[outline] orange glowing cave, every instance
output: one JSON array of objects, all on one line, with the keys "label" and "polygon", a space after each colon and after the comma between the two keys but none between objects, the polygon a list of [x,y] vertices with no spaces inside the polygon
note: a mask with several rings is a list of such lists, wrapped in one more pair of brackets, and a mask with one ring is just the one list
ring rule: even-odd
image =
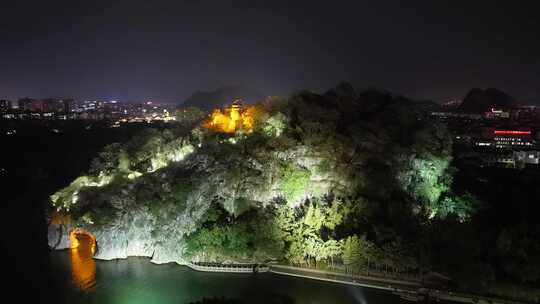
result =
[{"label": "orange glowing cave", "polygon": [[223,111],[219,109],[214,110],[210,115],[210,118],[205,125],[205,127],[216,132],[223,133],[234,133],[240,130],[249,133],[253,131],[254,123],[254,118],[256,113],[256,109],[254,106],[242,107],[242,104],[240,100],[235,100],[230,107],[226,107]]},{"label": "orange glowing cave", "polygon": [[86,230],[80,229],[74,229],[69,233],[70,245],[70,254],[72,270],[72,281],[78,288],[84,291],[89,291],[95,286],[96,265],[93,257],[96,251],[97,247],[95,236]]}]

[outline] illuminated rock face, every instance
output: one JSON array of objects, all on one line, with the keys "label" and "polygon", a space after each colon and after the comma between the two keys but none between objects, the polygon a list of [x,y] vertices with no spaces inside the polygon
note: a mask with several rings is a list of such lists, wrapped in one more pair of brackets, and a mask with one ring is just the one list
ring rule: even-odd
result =
[{"label": "illuminated rock face", "polygon": [[94,232],[99,245],[99,249],[95,256],[96,258],[108,260],[118,258],[125,258],[129,256],[151,256],[152,254],[155,241],[151,235],[151,230],[153,226],[152,220],[149,216],[144,214],[142,210],[131,207],[130,209],[131,204],[126,204],[116,212],[120,215],[106,226],[95,229]]},{"label": "illuminated rock face", "polygon": [[[135,200],[133,196],[133,183],[129,183],[123,188],[115,189],[114,194],[107,193],[107,207],[110,213],[110,219],[105,223],[99,225],[85,221],[82,217],[69,222],[51,221],[48,237],[51,248],[56,249],[62,249],[71,248],[74,243],[70,231],[87,231],[96,239],[97,247],[94,258],[107,260],[137,256],[152,257],[152,262],[157,263],[175,262],[181,264],[185,263],[183,257],[185,236],[194,230],[196,222],[206,210],[211,200],[209,196],[214,195],[208,184],[201,184],[183,203],[173,202],[160,206],[157,214]],[[159,175],[166,181],[171,178],[164,175]],[[168,191],[169,186],[165,185],[163,191]],[[87,203],[83,197],[80,203]]]},{"label": "illuminated rock face", "polygon": [[48,228],[48,244],[50,248],[57,249],[64,249],[71,248],[70,237],[70,233],[74,228],[71,224],[71,217],[67,213],[54,212],[50,220],[50,224]]},{"label": "illuminated rock face", "polygon": [[70,225],[57,224],[51,223],[48,228],[48,244],[50,248],[59,250],[71,248],[70,247],[69,231],[74,228]]},{"label": "illuminated rock face", "polygon": [[[56,249],[69,248],[69,231],[78,228],[88,231],[94,236],[98,245],[94,258],[107,260],[137,256],[151,257],[153,263],[162,263],[175,262],[181,264],[185,263],[185,236],[196,230],[198,222],[206,211],[212,201],[218,198],[224,208],[232,214],[241,214],[247,206],[238,203],[241,201],[249,205],[266,205],[283,195],[281,189],[281,182],[278,176],[279,168],[251,157],[241,156],[235,153],[224,155],[218,150],[215,155],[198,152],[196,157],[189,158],[179,163],[179,167],[167,167],[128,181],[124,185],[95,188],[96,196],[85,195],[85,190],[81,189],[80,198],[75,206],[90,206],[95,203],[97,209],[107,209],[108,218],[105,223],[92,215],[91,220],[84,215],[72,220],[68,217],[56,216],[61,219],[49,227],[49,244]],[[152,209],[152,205],[137,199],[136,193],[140,187],[157,188],[156,193],[163,195],[174,194],[174,177],[187,168],[191,168],[189,179],[197,181],[185,199],[172,200],[165,203],[159,203],[159,208]],[[309,187],[299,194],[297,203],[306,198],[326,193],[336,184],[332,181],[343,179],[337,176],[321,175],[313,174],[309,181]],[[281,151],[274,157],[282,159],[296,159],[299,166],[312,167],[320,163],[320,158],[306,147],[300,147],[287,151]],[[153,179],[155,184],[148,184]],[[234,148],[238,146],[227,144]]]}]

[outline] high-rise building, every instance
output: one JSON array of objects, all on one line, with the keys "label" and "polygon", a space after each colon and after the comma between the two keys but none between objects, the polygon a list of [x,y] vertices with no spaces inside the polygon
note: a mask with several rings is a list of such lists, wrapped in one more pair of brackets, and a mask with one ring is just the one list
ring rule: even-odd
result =
[{"label": "high-rise building", "polygon": [[0,100],[0,112],[2,112],[3,113],[8,111],[11,110],[12,106],[11,101],[7,100]]},{"label": "high-rise building", "polygon": [[70,98],[65,98],[67,99],[62,99],[63,106],[63,110],[65,114],[70,113],[73,111],[75,104],[75,103],[74,99]]},{"label": "high-rise building", "polygon": [[45,112],[62,112],[64,109],[63,101],[56,98],[48,98],[43,100],[43,105],[42,110]]},{"label": "high-rise building", "polygon": [[32,109],[32,103],[36,100],[29,98],[22,98],[18,100],[18,106],[21,111],[31,111]]},{"label": "high-rise building", "polygon": [[531,147],[535,145],[535,143],[532,134],[533,132],[529,130],[494,130],[493,135],[493,139],[495,143],[495,147],[500,148],[520,148]]}]

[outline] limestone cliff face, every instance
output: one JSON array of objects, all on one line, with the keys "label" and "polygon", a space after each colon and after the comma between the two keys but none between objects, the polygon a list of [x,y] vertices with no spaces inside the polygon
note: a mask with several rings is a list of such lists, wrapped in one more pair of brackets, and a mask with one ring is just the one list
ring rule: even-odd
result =
[{"label": "limestone cliff face", "polygon": [[70,244],[69,235],[70,231],[75,228],[71,225],[59,224],[51,223],[48,227],[48,244],[50,248],[58,250],[70,248]]},{"label": "limestone cliff face", "polygon": [[[152,257],[152,262],[159,263],[166,263],[171,262],[184,263],[183,254],[184,248],[183,239],[186,234],[194,230],[196,221],[205,211],[209,203],[208,198],[203,195],[206,185],[202,185],[196,190],[183,202],[174,201],[162,204],[153,211],[149,205],[136,201],[134,187],[141,187],[142,180],[128,183],[113,189],[100,189],[104,191],[97,196],[88,195],[81,191],[80,204],[86,204],[90,211],[85,212],[82,216],[74,217],[71,224],[51,224],[48,229],[49,245],[55,249],[62,249],[69,248],[69,232],[76,228],[80,228],[93,234],[97,243],[95,258],[108,260],[133,256],[141,256]],[[106,219],[94,219],[92,199],[96,200],[100,205],[96,207],[106,211]],[[163,188],[167,188],[166,176],[161,176],[164,180]]]},{"label": "limestone cliff face", "polygon": [[[55,249],[69,248],[69,232],[78,227],[93,234],[97,243],[95,258],[108,260],[133,256],[141,256],[152,257],[152,262],[159,263],[177,262],[181,264],[185,262],[185,236],[196,230],[198,222],[206,211],[212,201],[218,200],[230,214],[240,214],[247,208],[269,204],[274,200],[283,196],[280,184],[280,178],[274,162],[262,162],[253,156],[239,157],[233,153],[228,157],[216,158],[214,154],[203,150],[195,153],[183,161],[132,180],[127,180],[119,184],[83,187],[75,191],[77,197],[75,205],[71,203],[74,199],[67,199],[70,202],[71,224],[51,224],[49,228],[49,245]],[[296,198],[298,201],[325,193],[340,183],[337,176],[312,174],[307,182],[310,186]],[[297,159],[300,166],[314,166],[321,160],[317,156],[302,147],[285,152],[281,151],[278,159]]]}]

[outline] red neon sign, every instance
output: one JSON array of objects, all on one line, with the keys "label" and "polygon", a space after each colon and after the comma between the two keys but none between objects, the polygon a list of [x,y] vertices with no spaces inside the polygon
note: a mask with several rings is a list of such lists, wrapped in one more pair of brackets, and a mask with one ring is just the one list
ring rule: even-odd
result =
[{"label": "red neon sign", "polygon": [[530,135],[531,133],[531,131],[526,131],[508,130],[496,130],[495,129],[494,134],[514,135]]}]

